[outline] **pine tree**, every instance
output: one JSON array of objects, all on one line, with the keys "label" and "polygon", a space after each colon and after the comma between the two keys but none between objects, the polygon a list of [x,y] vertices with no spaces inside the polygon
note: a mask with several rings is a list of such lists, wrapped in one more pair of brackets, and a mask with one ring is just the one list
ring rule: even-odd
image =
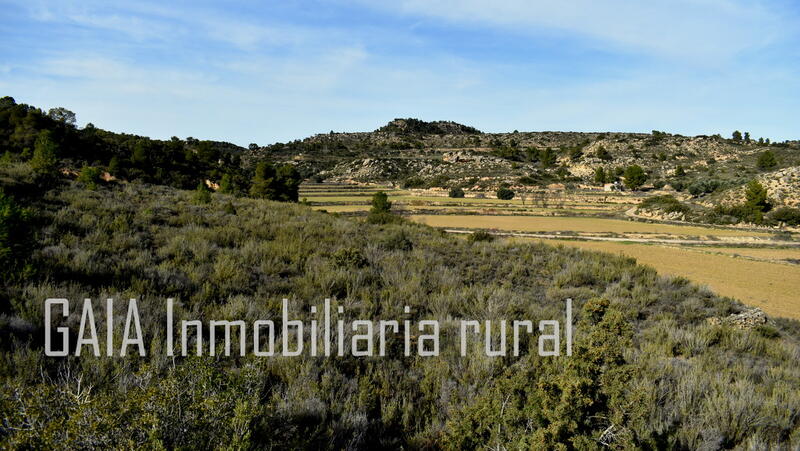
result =
[{"label": "pine tree", "polygon": [[606,183],[607,177],[606,178],[606,173],[603,167],[599,167],[595,169],[594,178],[594,182],[598,184],[602,184]]},{"label": "pine tree", "polygon": [[36,140],[33,155],[30,161],[30,165],[34,172],[39,176],[52,175],[56,172],[58,159],[57,158],[57,145],[52,139],[50,131],[41,131]]},{"label": "pine tree", "polygon": [[763,185],[756,180],[753,180],[747,184],[745,194],[747,201],[747,205],[756,210],[763,212],[768,211],[771,207],[767,197],[767,190]]},{"label": "pine tree", "polygon": [[625,183],[626,187],[633,190],[637,189],[643,185],[647,178],[647,176],[644,171],[643,168],[637,165],[631,165],[626,169],[624,173]]},{"label": "pine tree", "polygon": [[274,180],[274,170],[267,162],[259,162],[256,167],[255,172],[249,192],[251,197],[269,199],[273,199],[275,195],[275,190],[273,186]]},{"label": "pine tree", "polygon": [[233,182],[232,178],[230,174],[226,173],[222,177],[220,181],[219,187],[219,192],[223,194],[231,194],[235,191]]}]

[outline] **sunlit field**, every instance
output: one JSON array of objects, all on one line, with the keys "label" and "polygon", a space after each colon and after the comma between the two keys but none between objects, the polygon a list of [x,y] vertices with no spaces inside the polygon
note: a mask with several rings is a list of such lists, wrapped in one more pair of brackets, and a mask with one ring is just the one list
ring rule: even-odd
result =
[{"label": "sunlit field", "polygon": [[[738,299],[748,304],[762,308],[768,314],[800,319],[800,265],[795,265],[738,258],[731,255],[712,254],[717,249],[701,248],[673,247],[657,245],[581,241],[573,240],[543,240],[523,238],[508,238],[523,242],[540,241],[548,243],[614,253],[636,258],[638,262],[655,268],[659,273],[684,277],[697,283],[706,285],[716,293]],[[739,254],[783,255],[796,257],[800,252],[796,250],[766,249],[735,249]]]}]

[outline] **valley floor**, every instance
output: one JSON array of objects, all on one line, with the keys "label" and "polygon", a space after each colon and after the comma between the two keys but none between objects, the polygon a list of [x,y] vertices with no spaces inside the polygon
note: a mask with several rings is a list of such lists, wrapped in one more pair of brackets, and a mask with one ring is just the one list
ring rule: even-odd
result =
[{"label": "valley floor", "polygon": [[769,231],[635,221],[625,215],[639,200],[634,196],[611,193],[576,193],[559,197],[545,205],[519,199],[508,201],[475,197],[457,199],[423,195],[416,196],[410,191],[378,186],[342,188],[336,185],[305,186],[300,194],[316,208],[343,214],[364,214],[369,208],[370,195],[380,189],[385,189],[394,205],[393,210],[412,220],[452,232],[469,233],[477,229],[505,236],[510,240],[541,241],[626,255],[663,273],[683,277],[706,286],[718,293],[761,308],[770,315],[800,319],[800,241],[791,233],[776,234]]}]

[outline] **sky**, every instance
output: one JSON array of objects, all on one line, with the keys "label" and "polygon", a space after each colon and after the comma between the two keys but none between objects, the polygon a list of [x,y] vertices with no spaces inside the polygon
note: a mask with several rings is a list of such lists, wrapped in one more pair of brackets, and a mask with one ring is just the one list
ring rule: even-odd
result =
[{"label": "sky", "polygon": [[727,137],[736,129],[775,140],[800,139],[800,3],[795,0],[444,0],[192,1],[148,2],[100,0],[70,1],[0,0],[0,94],[45,109],[61,106],[76,112],[79,126],[89,122],[104,129],[161,138],[175,136],[229,141],[238,144],[284,142],[330,131],[370,131],[397,117],[457,121],[488,132],[545,130],[647,132],[654,129],[687,135],[719,133]]}]

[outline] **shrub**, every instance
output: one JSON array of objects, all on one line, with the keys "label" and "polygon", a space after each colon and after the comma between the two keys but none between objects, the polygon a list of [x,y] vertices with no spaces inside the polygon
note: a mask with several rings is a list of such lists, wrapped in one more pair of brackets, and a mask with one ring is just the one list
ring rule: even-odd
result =
[{"label": "shrub", "polygon": [[402,188],[407,189],[417,189],[426,187],[426,181],[420,177],[412,176],[414,177],[409,177],[403,180],[402,185],[401,183]]},{"label": "shrub", "polygon": [[31,224],[32,214],[30,210],[19,206],[12,197],[5,195],[0,189],[0,272],[4,281],[14,277],[22,270],[29,255],[32,244],[33,236]]},{"label": "shrub", "polygon": [[373,194],[370,212],[378,214],[383,213],[387,213],[390,211],[392,203],[388,200],[388,196],[384,191],[380,191]]},{"label": "shrub", "polygon": [[757,163],[757,167],[762,170],[768,170],[772,169],[776,167],[778,163],[774,153],[770,150],[767,150],[758,156]]},{"label": "shrub", "polygon": [[365,267],[368,262],[359,249],[355,248],[341,248],[332,255],[334,262],[341,267],[349,267],[358,268]]},{"label": "shrub", "polygon": [[452,198],[464,198],[465,194],[463,189],[459,187],[454,187],[449,190],[449,197]]},{"label": "shrub", "polygon": [[495,239],[494,235],[482,230],[480,230],[469,234],[467,238],[469,242],[487,242],[492,241]]},{"label": "shrub", "polygon": [[[719,205],[715,207],[713,211],[716,215],[729,216],[735,218],[737,221],[755,224],[759,224],[763,223],[763,212],[758,208],[746,203],[730,206]],[[727,221],[718,221],[722,223]]]},{"label": "shrub", "polygon": [[720,182],[714,179],[708,179],[704,180],[699,180],[689,185],[688,190],[693,196],[699,196],[713,192],[720,187]]},{"label": "shrub", "polygon": [[403,229],[398,230],[392,230],[388,231],[379,239],[378,244],[381,248],[391,251],[399,250],[400,251],[409,251],[413,249],[413,244],[408,235]]},{"label": "shrub", "polygon": [[514,191],[504,187],[501,187],[496,193],[497,198],[503,200],[509,200],[513,199],[515,195]]},{"label": "shrub", "polygon": [[790,226],[800,226],[800,208],[784,207],[776,209],[769,214],[769,219],[776,223],[784,223]]},{"label": "shrub", "polygon": [[93,190],[97,189],[98,185],[101,181],[102,172],[100,168],[88,166],[84,166],[81,170],[79,175],[77,181],[84,184],[87,189]]},{"label": "shrub", "polygon": [[683,204],[671,195],[665,195],[661,196],[655,196],[647,198],[639,204],[639,208],[647,209],[656,208],[667,213],[672,213],[676,212],[683,213],[687,213],[691,210],[687,205]]},{"label": "shrub", "polygon": [[613,156],[608,152],[604,146],[599,146],[596,152],[596,157],[604,161],[609,161],[613,159]]},{"label": "shrub", "polygon": [[211,202],[211,191],[204,182],[200,182],[197,187],[194,193],[193,199],[194,203],[202,205],[203,204],[207,204]]}]

